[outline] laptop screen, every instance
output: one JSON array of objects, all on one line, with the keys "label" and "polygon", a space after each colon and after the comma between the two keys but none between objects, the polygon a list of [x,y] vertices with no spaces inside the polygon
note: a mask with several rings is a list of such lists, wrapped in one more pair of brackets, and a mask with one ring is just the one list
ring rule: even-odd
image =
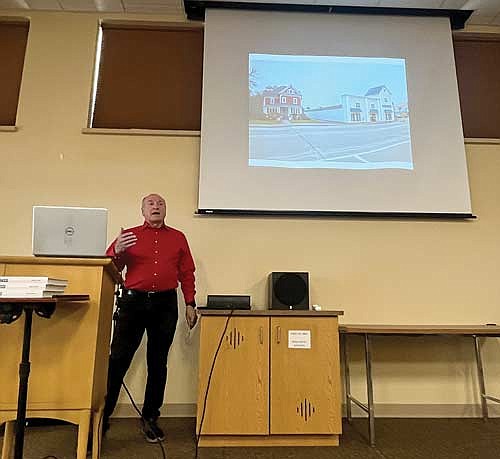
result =
[{"label": "laptop screen", "polygon": [[33,255],[38,256],[90,257],[105,257],[107,238],[107,209],[98,208],[41,206],[33,206],[33,237],[32,241]]}]

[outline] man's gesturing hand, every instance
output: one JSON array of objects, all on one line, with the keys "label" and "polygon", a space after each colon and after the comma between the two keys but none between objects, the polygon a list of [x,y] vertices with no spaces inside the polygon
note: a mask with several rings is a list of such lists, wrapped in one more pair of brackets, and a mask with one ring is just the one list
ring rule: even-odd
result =
[{"label": "man's gesturing hand", "polygon": [[114,246],[115,254],[117,255],[123,252],[132,246],[136,244],[137,240],[136,235],[132,232],[125,232],[122,227],[121,230],[117,238]]}]

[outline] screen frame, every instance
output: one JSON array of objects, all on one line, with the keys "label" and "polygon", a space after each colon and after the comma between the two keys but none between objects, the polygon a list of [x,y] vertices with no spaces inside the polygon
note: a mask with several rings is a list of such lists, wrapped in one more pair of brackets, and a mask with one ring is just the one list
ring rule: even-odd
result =
[{"label": "screen frame", "polygon": [[196,215],[211,216],[266,216],[299,217],[314,217],[323,218],[327,217],[340,218],[384,219],[398,218],[407,219],[427,219],[460,220],[477,219],[476,215],[469,213],[436,213],[414,212],[372,212],[350,211],[282,211],[258,210],[230,209],[198,209],[195,213]]},{"label": "screen frame", "polygon": [[[204,21],[206,8],[239,10],[297,12],[337,14],[389,15],[431,17],[449,17],[451,30],[463,29],[473,10],[430,9],[416,8],[402,8],[347,6],[286,4],[276,3],[250,3],[240,2],[184,0],[185,8],[188,19]],[[460,220],[477,219],[476,215],[469,212],[452,213],[448,212],[408,212],[388,211],[312,210],[287,210],[228,208],[210,208],[200,207],[195,211],[195,215],[206,216],[255,216],[341,218],[381,219],[395,219]]]}]

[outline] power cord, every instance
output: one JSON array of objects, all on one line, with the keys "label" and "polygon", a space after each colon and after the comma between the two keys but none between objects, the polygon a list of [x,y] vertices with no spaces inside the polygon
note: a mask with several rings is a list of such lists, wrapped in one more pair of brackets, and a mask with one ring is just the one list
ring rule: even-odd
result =
[{"label": "power cord", "polygon": [[207,383],[206,391],[205,392],[202,413],[199,429],[196,441],[195,458],[196,459],[198,458],[199,441],[201,436],[203,423],[205,415],[207,401],[211,380],[217,357],[221,347],[225,334],[227,330],[230,319],[234,313],[234,309],[232,309],[227,318],[224,329],[220,337],[218,345],[212,363]]},{"label": "power cord", "polygon": [[144,423],[148,424],[152,432],[155,436],[157,441],[157,443],[160,447],[162,452],[163,459],[166,459],[166,455],[162,442],[156,435],[156,433],[152,427],[152,426],[149,420],[145,418],[144,417],[134,401],[132,396],[129,390],[123,381],[122,384],[134,408]]}]

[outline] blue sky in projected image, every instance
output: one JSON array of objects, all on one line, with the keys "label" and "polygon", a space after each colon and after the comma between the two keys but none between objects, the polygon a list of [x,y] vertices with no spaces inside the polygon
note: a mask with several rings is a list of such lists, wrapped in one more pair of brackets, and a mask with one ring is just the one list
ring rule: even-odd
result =
[{"label": "blue sky in projected image", "polygon": [[407,93],[405,59],[388,58],[346,57],[324,56],[301,56],[249,54],[249,69],[255,71],[255,87],[250,89],[254,92],[260,92],[267,86],[291,85],[301,92],[303,97],[303,106],[313,108],[333,105],[341,103],[342,94],[359,95],[365,95],[366,91],[373,87],[384,85],[391,91],[394,104],[407,103]]}]

